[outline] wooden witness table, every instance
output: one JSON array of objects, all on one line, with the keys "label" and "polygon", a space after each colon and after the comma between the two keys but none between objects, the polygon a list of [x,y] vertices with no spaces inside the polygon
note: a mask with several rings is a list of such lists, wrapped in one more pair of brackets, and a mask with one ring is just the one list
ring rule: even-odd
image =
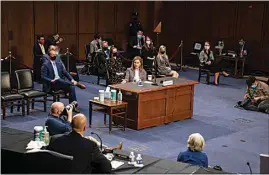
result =
[{"label": "wooden witness table", "polygon": [[[112,129],[112,121],[114,118],[115,117],[121,117],[123,120],[122,127],[123,125],[123,129],[125,132],[126,123],[127,111],[127,107],[128,103],[123,101],[117,101],[113,102],[112,100],[105,99],[104,102],[100,102],[99,100],[89,100],[89,127],[93,126],[92,125],[92,111],[96,111],[103,112],[104,114],[104,125],[106,125],[106,114],[110,115],[109,116],[109,133],[111,133]],[[93,105],[101,107],[102,108],[92,108]]]},{"label": "wooden witness table", "polygon": [[[166,77],[164,78],[158,78],[157,80],[158,86],[154,86],[148,83],[144,82],[142,87],[137,86],[137,84],[131,83],[112,85],[111,84],[111,88],[117,89],[122,91],[124,101],[128,102],[127,127],[138,130],[141,129],[164,124],[180,120],[191,118],[193,114],[194,85],[199,83],[196,81],[189,80],[178,78]],[[159,83],[164,80],[173,80],[175,84],[168,86],[164,87]],[[119,123],[123,123],[123,118],[115,117],[113,122]]]}]

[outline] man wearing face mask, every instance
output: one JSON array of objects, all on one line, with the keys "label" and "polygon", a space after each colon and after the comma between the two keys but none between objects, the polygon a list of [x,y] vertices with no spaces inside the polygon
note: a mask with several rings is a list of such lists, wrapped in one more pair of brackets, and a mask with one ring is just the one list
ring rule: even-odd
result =
[{"label": "man wearing face mask", "polygon": [[248,87],[247,88],[246,93],[244,97],[244,101],[241,105],[239,101],[239,103],[244,109],[248,110],[259,111],[267,113],[269,113],[269,87],[266,83],[259,81],[253,76],[249,76],[248,80],[246,82]]},{"label": "man wearing face mask", "polygon": [[38,35],[37,37],[37,41],[34,45],[33,49],[34,59],[33,65],[34,73],[34,81],[39,82],[40,82],[41,67],[42,63],[42,56],[47,53],[46,52],[47,48],[45,43],[45,39],[43,35]]},{"label": "man wearing face mask", "polygon": [[145,42],[144,38],[145,38],[142,31],[138,31],[136,36],[134,36],[130,37],[129,46],[130,58],[134,58],[136,56],[141,56],[142,47],[144,46],[144,40]]},{"label": "man wearing face mask", "polygon": [[[56,52],[52,49],[49,53],[50,61],[45,61],[42,66],[41,76],[44,81],[43,87],[43,91],[47,93],[51,92],[53,90],[57,91],[58,90],[62,90],[66,93],[69,93],[69,103],[74,102],[72,101],[77,101],[76,97],[75,86],[79,87],[80,88],[85,90],[86,86],[74,80],[71,75],[67,72],[62,63],[56,61]],[[76,111],[74,112],[79,112],[79,108],[76,108],[72,110]],[[65,80],[64,78],[65,77],[69,80]]]},{"label": "man wearing face mask", "polygon": [[64,110],[64,104],[61,102],[54,102],[51,106],[51,111],[45,123],[45,126],[49,127],[47,128],[50,135],[51,136],[55,135],[60,134],[68,133],[72,131],[71,123],[72,121],[72,107],[71,109],[67,111],[67,117],[62,115],[62,114]]}]

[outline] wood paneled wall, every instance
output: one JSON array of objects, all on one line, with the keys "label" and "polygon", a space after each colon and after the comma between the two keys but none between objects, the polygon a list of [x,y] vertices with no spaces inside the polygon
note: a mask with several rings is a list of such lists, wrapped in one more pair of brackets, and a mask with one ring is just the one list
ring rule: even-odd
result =
[{"label": "wood paneled wall", "polygon": [[[113,38],[114,44],[120,47],[126,43],[126,37],[128,30],[128,24],[131,19],[131,13],[136,9],[139,13],[139,18],[143,25],[143,27],[148,34],[153,29],[153,15],[149,14],[153,12],[154,2],[142,2],[137,1],[129,2],[115,1],[111,2],[97,1],[48,1],[14,2],[1,2],[2,13],[1,26],[1,44],[1,56],[4,57],[8,55],[9,45],[10,45],[13,54],[17,57],[19,61],[32,68],[33,58],[33,45],[36,40],[36,35],[41,34],[48,36],[58,32],[65,40],[60,44],[61,49],[65,52],[67,47],[78,59],[85,59],[84,45],[88,43],[92,40],[95,33],[99,33],[105,38]],[[13,31],[13,41],[8,45],[8,31]]]},{"label": "wood paneled wall", "polygon": [[225,48],[233,49],[236,44],[237,44],[240,37],[244,38],[250,48],[251,54],[250,63],[253,70],[260,70],[269,72],[269,2],[239,2],[182,2],[170,2],[164,1],[161,11],[162,28],[162,32],[160,35],[160,44],[166,44],[170,55],[175,51],[177,46],[180,44],[180,40],[184,41],[183,55],[188,55],[192,50],[193,43],[196,41],[202,41],[209,40],[214,47],[215,44],[219,38],[223,38],[225,42]]},{"label": "wood paneled wall", "polygon": [[[159,44],[166,44],[170,56],[183,39],[184,43],[183,55],[188,55],[191,51],[194,42],[208,40],[214,45],[219,38],[223,38],[225,42],[225,47],[232,49],[237,44],[239,37],[244,37],[248,44],[252,55],[250,61],[253,69],[265,71],[269,71],[269,2],[231,2],[219,2],[165,1],[161,2],[147,1],[131,1],[127,2],[117,1],[110,2],[98,1],[56,1],[6,2],[2,1],[1,31],[1,51],[1,57],[8,56],[9,46],[20,62],[32,67],[33,58],[32,53],[33,44],[36,40],[36,34],[43,34],[47,36],[58,32],[65,39],[60,45],[62,51],[66,51],[67,46],[78,59],[85,59],[84,45],[93,39],[94,34],[98,32],[105,38],[113,38],[114,44],[120,47],[124,47],[126,43],[126,37],[128,30],[128,23],[131,17],[131,13],[135,8],[139,13],[141,22],[146,34],[156,40],[156,35],[152,32],[155,26],[159,21],[162,21],[162,32],[159,36]],[[8,31],[13,31],[13,39],[11,43],[8,42]]]}]

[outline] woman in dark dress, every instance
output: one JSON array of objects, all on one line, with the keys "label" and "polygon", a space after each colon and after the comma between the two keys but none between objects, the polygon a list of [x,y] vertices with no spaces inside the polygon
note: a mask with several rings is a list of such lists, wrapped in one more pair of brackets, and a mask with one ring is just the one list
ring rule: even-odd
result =
[{"label": "woman in dark dress", "polygon": [[122,82],[125,77],[125,72],[124,68],[122,64],[122,61],[118,55],[116,47],[111,47],[110,52],[110,56],[108,60],[107,61],[107,70],[109,75],[109,79],[108,80],[109,84],[117,84]]},{"label": "woman in dark dress", "polygon": [[222,71],[223,67],[223,63],[224,62],[220,61],[217,63],[214,58],[213,52],[214,51],[210,50],[210,45],[208,41],[206,41],[204,47],[204,48],[200,53],[199,57],[200,61],[200,66],[201,66],[206,69],[210,70],[210,72],[214,73],[215,77],[214,82],[215,85],[218,85],[218,81],[220,73],[221,71],[225,77],[229,76],[229,74],[224,71]]},{"label": "woman in dark dress", "polygon": [[155,47],[154,48],[153,43],[151,39],[147,36],[146,39],[146,41],[142,49],[142,56],[144,64],[144,68],[150,75],[151,73],[151,72],[154,60],[157,54]]}]

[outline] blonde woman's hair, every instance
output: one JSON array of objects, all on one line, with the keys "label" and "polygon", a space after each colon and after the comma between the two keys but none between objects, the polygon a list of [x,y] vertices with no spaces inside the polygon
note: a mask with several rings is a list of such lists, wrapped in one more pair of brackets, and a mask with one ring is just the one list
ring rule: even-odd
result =
[{"label": "blonde woman's hair", "polygon": [[141,64],[139,70],[141,71],[143,68],[143,61],[141,57],[139,56],[138,56],[134,57],[134,59],[132,61],[131,69],[134,70],[135,70],[134,63],[136,60],[139,60]]},{"label": "blonde woman's hair", "polygon": [[194,133],[190,135],[187,142],[187,147],[192,151],[200,152],[203,151],[205,144],[205,142],[203,136],[199,133]]},{"label": "blonde woman's hair", "polygon": [[161,50],[164,49],[165,51],[165,53],[163,55],[167,57],[166,51],[166,47],[163,45],[162,44],[159,48],[158,55],[161,55]]}]

